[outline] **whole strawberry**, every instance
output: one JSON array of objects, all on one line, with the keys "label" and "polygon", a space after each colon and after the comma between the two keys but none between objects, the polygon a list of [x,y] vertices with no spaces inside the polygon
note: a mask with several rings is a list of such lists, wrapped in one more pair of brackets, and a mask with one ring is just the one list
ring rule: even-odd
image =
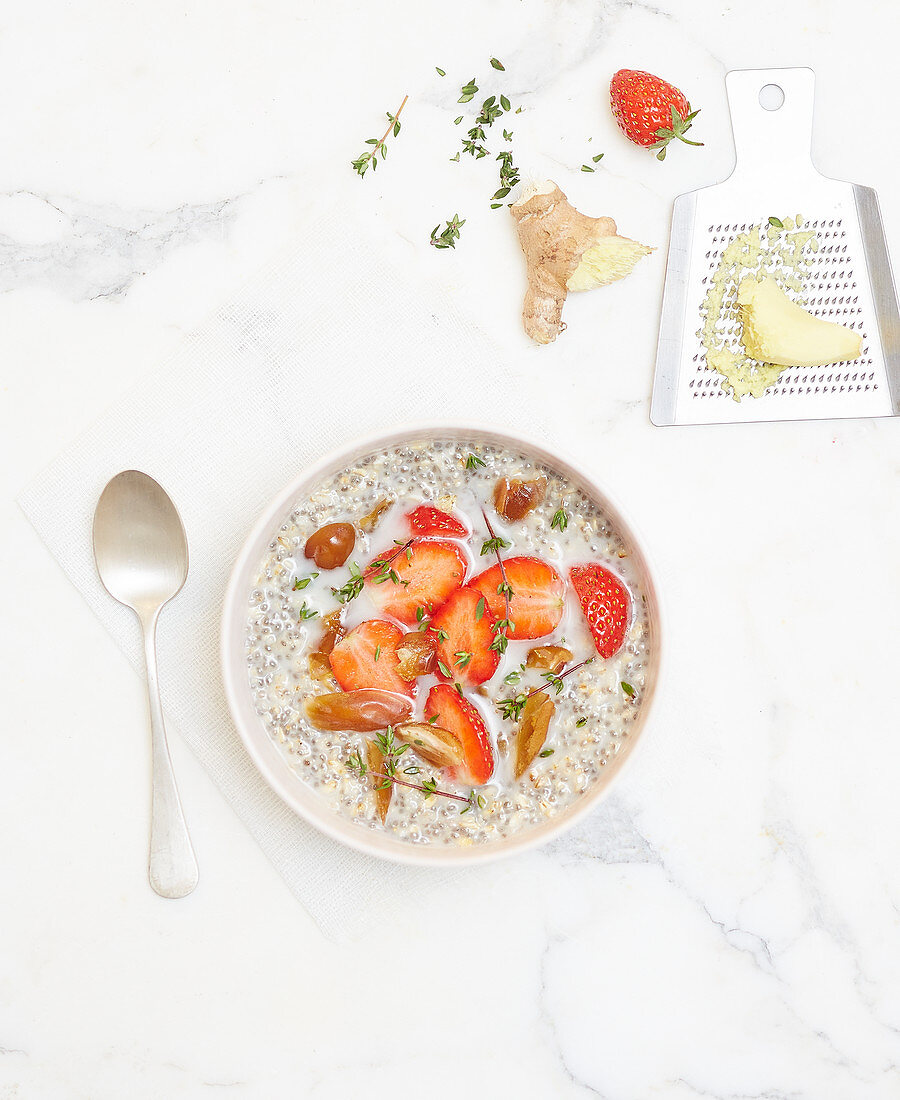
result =
[{"label": "whole strawberry", "polygon": [[691,111],[690,103],[680,90],[666,81],[648,72],[624,69],[616,72],[610,83],[610,101],[613,114],[621,130],[634,144],[658,150],[657,159],[664,161],[668,144],[674,137],[690,145],[703,145],[684,136],[699,111]]}]

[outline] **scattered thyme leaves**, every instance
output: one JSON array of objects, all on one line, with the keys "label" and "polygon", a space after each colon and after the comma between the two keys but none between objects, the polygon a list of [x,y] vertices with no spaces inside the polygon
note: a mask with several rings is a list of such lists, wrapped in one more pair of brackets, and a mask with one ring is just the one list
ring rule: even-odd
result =
[{"label": "scattered thyme leaves", "polygon": [[473,77],[470,82],[461,88],[461,95],[457,102],[464,103],[471,101],[478,92],[478,88],[475,77]]},{"label": "scattered thyme leaves", "polygon": [[779,229],[783,229],[784,227],[783,222],[778,218],[774,216],[770,216],[768,219],[768,224],[773,227]]},{"label": "scattered thyme leaves", "polygon": [[441,68],[435,65],[435,69],[438,75],[442,77],[446,76],[446,71]]},{"label": "scattered thyme leaves", "polygon": [[504,113],[504,109],[497,103],[496,96],[491,95],[484,100],[480,111],[474,121],[474,125],[467,131],[467,137],[462,143],[462,150],[477,159],[488,155],[488,150],[484,144],[486,140],[485,127],[491,127],[494,121]]},{"label": "scattered thyme leaves", "polygon": [[469,796],[467,805],[459,811],[461,815],[466,813],[475,808],[483,809],[486,804],[485,798],[474,790],[471,790]]},{"label": "scattered thyme leaves", "polygon": [[292,591],[297,591],[305,589],[319,574],[318,572],[313,572],[310,576],[303,578],[294,578]]},{"label": "scattered thyme leaves", "polygon": [[500,71],[505,71],[505,66],[497,58],[493,57],[490,59],[490,63],[493,68]]},{"label": "scattered thyme leaves", "polygon": [[633,686],[625,681],[621,681],[620,685],[624,693],[630,698],[635,698],[635,690]]},{"label": "scattered thyme leaves", "polygon": [[555,750],[552,748],[546,748],[539,753],[539,757],[546,758],[554,754]]},{"label": "scattered thyme leaves", "polygon": [[561,532],[565,531],[568,525],[568,516],[564,509],[561,506],[553,515],[551,523],[551,529],[557,529]]},{"label": "scattered thyme leaves", "polygon": [[576,728],[582,728],[588,721],[587,717],[580,717],[576,722]]},{"label": "scattered thyme leaves", "polygon": [[482,459],[473,453],[470,453],[465,461],[465,469],[474,470],[480,467],[486,467],[486,462]]}]

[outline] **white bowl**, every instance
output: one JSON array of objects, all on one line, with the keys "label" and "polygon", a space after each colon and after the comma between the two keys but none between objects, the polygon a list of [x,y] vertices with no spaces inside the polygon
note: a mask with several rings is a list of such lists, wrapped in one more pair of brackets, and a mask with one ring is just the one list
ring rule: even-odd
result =
[{"label": "white bowl", "polygon": [[[525,438],[490,429],[431,422],[362,438],[320,459],[284,488],[259,517],[238,555],[225,593],[221,642],[221,654],[225,692],[231,714],[248,753],[271,788],[294,811],[328,836],[363,852],[399,863],[450,866],[488,861],[536,847],[568,829],[599,803],[634,752],[651,709],[660,673],[661,640],[659,598],[641,541],[618,507],[587,473],[572,462]],[[351,466],[368,454],[414,439],[456,439],[497,445],[532,457],[575,482],[609,516],[627,544],[647,605],[651,632],[650,655],[641,707],[622,751],[609,763],[604,775],[569,808],[543,826],[532,827],[519,834],[467,848],[439,845],[418,845],[364,827],[338,815],[292,770],[285,756],[270,737],[253,704],[245,652],[245,637],[251,581],[274,532],[295,504],[328,477]]]}]

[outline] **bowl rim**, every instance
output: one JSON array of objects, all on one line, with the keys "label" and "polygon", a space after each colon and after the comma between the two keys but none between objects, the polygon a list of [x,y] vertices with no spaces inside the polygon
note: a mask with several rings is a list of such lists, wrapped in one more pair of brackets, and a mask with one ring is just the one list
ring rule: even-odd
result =
[{"label": "bowl rim", "polygon": [[[265,505],[251,527],[235,559],[223,597],[220,637],[220,661],[224,692],[230,714],[246,751],[271,790],[296,814],[324,835],[357,851],[398,864],[447,868],[491,862],[542,846],[570,829],[605,798],[646,737],[646,730],[664,674],[664,638],[665,615],[646,539],[615,498],[576,460],[554,446],[552,450],[522,432],[513,433],[484,424],[434,419],[406,423],[354,437],[308,464]],[[367,454],[422,437],[436,440],[454,437],[506,447],[534,457],[571,478],[609,515],[637,558],[642,590],[646,598],[653,640],[649,682],[629,738],[627,750],[612,761],[605,776],[556,819],[494,842],[468,847],[417,844],[367,829],[337,813],[296,773],[264,727],[251,702],[243,644],[250,579],[275,524],[304,490]]]}]

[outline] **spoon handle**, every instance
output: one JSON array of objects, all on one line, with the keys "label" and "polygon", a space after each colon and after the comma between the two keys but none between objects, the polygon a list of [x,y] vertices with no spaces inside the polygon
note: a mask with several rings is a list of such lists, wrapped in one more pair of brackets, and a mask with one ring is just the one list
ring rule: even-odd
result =
[{"label": "spoon handle", "polygon": [[155,634],[157,618],[156,614],[142,619],[150,710],[152,754],[152,798],[149,867],[149,880],[154,891],[162,897],[174,899],[186,896],[196,887],[199,875],[196,859],[186,825],[169,754],[158,684]]}]

